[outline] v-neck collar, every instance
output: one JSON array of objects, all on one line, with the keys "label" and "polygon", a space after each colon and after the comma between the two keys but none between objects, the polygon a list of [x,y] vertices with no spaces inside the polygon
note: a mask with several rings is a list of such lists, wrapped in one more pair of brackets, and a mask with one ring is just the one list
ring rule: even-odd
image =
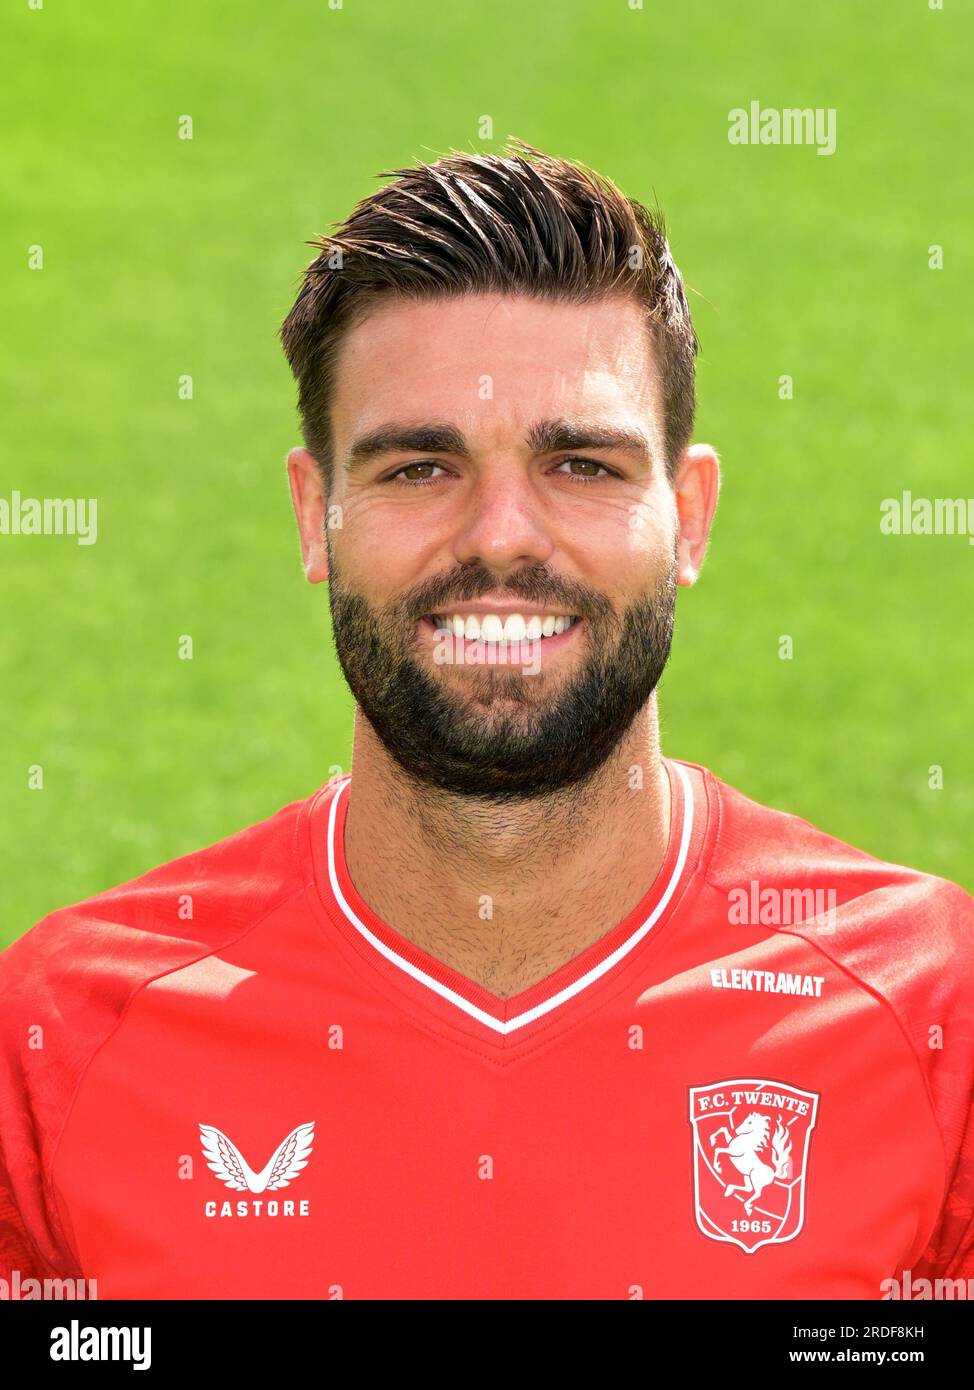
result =
[{"label": "v-neck collar", "polygon": [[458,1026],[463,1034],[503,1044],[512,1036],[535,1035],[540,1021],[574,1017],[575,1005],[600,992],[599,982],[619,976],[683,894],[699,856],[705,823],[707,794],[702,769],[664,758],[672,795],[668,844],[655,880],[641,901],[618,925],[544,979],[506,1000],[498,997],[418,947],[377,916],[356,890],[345,862],[344,835],[352,774],[325,786],[312,798],[308,822],[318,899],[331,923],[382,980],[421,1009],[429,1009],[441,1024]]}]

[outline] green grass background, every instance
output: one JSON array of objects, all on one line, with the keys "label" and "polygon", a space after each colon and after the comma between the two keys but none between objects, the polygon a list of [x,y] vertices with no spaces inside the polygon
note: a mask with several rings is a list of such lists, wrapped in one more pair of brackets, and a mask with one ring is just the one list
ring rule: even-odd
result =
[{"label": "green grass background", "polygon": [[[661,693],[664,747],[874,853],[973,885],[974,741],[971,737],[973,551],[964,537],[885,538],[878,532],[879,501],[906,488],[928,497],[974,495],[971,461],[972,260],[969,71],[974,25],[967,0],[931,12],[926,0],[683,0],[632,11],[624,0],[495,0],[490,4],[400,0],[273,0],[217,4],[47,0],[38,12],[21,0],[4,9],[0,390],[1,495],[98,497],[99,539],[0,537],[2,730],[0,741],[0,830],[4,864],[0,941],[11,941],[41,916],[267,816],[349,764],[352,706],[331,648],[325,590],[303,583],[282,461],[297,435],[293,385],[275,336],[311,252],[304,241],[344,215],[382,171],[453,148],[499,149],[509,133],[600,168],[632,195],[663,205],[701,339],[698,433],[721,452],[725,482],[708,561],[697,589],[681,594],[675,650]],[[807,147],[733,147],[727,141],[727,111],[756,99],[766,106],[836,107],[838,149],[828,158]],[[195,660],[176,659],[180,634],[193,635]],[[179,374],[194,376],[195,399],[177,399]],[[29,245],[44,246],[44,270],[27,270]],[[795,400],[778,400],[778,377],[794,376]],[[928,269],[930,244],[944,245],[944,270]],[[28,790],[30,765],[43,765],[44,790]],[[793,636],[795,659],[778,659],[780,634]],[[944,767],[944,790],[928,789],[930,765]],[[193,141],[176,138],[182,114],[194,119]],[[477,138],[481,116],[493,118],[494,140]]]}]

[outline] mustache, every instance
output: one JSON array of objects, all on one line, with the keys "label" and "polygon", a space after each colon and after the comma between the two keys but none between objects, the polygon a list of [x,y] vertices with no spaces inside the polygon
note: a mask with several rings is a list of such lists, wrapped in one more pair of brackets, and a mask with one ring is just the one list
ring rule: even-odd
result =
[{"label": "mustache", "polygon": [[471,565],[459,565],[445,575],[432,577],[403,597],[399,604],[407,619],[417,620],[431,613],[448,611],[452,605],[476,600],[488,594],[516,599],[590,618],[611,616],[614,608],[605,597],[585,586],[558,578],[545,565],[524,567],[502,580],[478,563]]}]

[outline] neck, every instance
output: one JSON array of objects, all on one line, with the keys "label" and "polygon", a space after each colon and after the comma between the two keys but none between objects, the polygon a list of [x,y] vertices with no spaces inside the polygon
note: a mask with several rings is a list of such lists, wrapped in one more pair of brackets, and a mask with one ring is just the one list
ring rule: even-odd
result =
[{"label": "neck", "polygon": [[345,859],[355,888],[377,916],[418,947],[503,1000],[533,986],[613,929],[645,896],[664,858],[669,830],[669,785],[659,748],[655,695],[647,704],[614,754],[585,786],[506,806],[454,795],[409,779],[385,750],[360,712],[356,713],[352,777],[344,839]]}]

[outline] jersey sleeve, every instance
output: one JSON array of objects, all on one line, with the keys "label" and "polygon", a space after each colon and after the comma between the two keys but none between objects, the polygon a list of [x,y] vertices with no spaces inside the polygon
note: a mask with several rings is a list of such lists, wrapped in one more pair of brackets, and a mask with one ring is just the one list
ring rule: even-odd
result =
[{"label": "jersey sleeve", "polygon": [[133,892],[122,888],[88,902],[56,910],[0,955],[0,1276],[8,1280],[15,1269],[24,1278],[85,1278],[71,1229],[70,1216],[60,1203],[54,1176],[56,1151],[90,1062],[123,1019],[128,1003],[143,983],[176,964],[192,946],[159,929],[158,896],[136,885]]},{"label": "jersey sleeve", "polygon": [[926,996],[925,1007],[914,1004],[907,1017],[914,1047],[926,1077],[930,1099],[943,1141],[945,1165],[944,1199],[937,1222],[912,1273],[913,1279],[974,1279],[974,898],[952,883],[942,899],[939,913],[927,922],[940,967]]},{"label": "jersey sleeve", "polygon": [[66,997],[62,1013],[50,995],[50,955],[58,936],[57,923],[47,919],[0,955],[0,1276],[10,1284],[13,1279],[80,1278],[77,1258],[63,1224],[50,1176],[53,1153],[67,1113],[74,1086],[83,1065],[87,1031],[72,1029],[74,1010]]},{"label": "jersey sleeve", "polygon": [[970,1138],[972,1125],[969,1120],[967,1141],[954,1172],[938,1226],[913,1274],[914,1278],[974,1280],[974,1144]]}]

